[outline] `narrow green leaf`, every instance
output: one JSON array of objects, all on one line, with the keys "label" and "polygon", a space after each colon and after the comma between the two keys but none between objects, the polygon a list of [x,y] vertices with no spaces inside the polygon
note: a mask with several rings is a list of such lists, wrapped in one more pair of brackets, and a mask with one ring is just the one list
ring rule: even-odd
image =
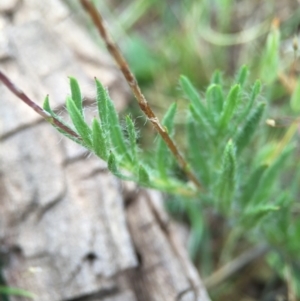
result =
[{"label": "narrow green leaf", "polygon": [[96,97],[98,109],[99,117],[100,118],[102,127],[104,131],[104,133],[109,132],[108,125],[108,118],[107,105],[109,97],[107,92],[101,83],[96,79],[95,79],[97,90],[97,97]]},{"label": "narrow green leaf", "polygon": [[106,138],[102,128],[98,120],[97,119],[93,119],[92,124],[92,135],[93,149],[97,156],[101,158],[106,161],[107,161],[108,157],[108,150],[107,148],[108,142]]},{"label": "narrow green leaf", "polygon": [[235,148],[232,140],[229,140],[225,148],[223,155],[221,173],[219,179],[218,188],[218,192],[219,208],[224,212],[229,212],[231,205],[233,201],[233,197],[235,192],[236,178],[236,165]]},{"label": "narrow green leaf", "polygon": [[115,148],[118,154],[125,157],[128,160],[130,160],[129,156],[127,152],[127,147],[125,141],[119,121],[118,115],[115,109],[114,105],[107,92],[99,81],[96,78],[97,94],[97,100],[98,110],[101,122],[102,129],[104,133],[104,135],[109,137],[113,148]]},{"label": "narrow green leaf", "polygon": [[125,157],[126,159],[130,159],[128,157],[127,148],[125,140],[119,121],[118,115],[116,111],[113,103],[111,99],[109,98],[108,97],[107,106],[107,115],[109,122],[109,135],[112,145],[115,149],[118,154]]},{"label": "narrow green leaf", "polygon": [[236,137],[236,141],[237,153],[241,153],[244,148],[249,144],[255,132],[255,131],[258,127],[265,108],[265,104],[261,103],[252,113],[248,118]]},{"label": "narrow green leaf", "polygon": [[[47,95],[44,101],[43,108],[43,109],[48,112],[52,116],[58,120],[65,126],[69,128],[70,130],[74,131],[74,129],[69,126],[62,118],[55,113],[53,111],[50,106],[49,99],[49,98]],[[58,131],[69,139],[82,146],[86,148],[88,147],[83,141],[72,136],[60,128],[55,125],[50,119],[49,121],[57,131]]]},{"label": "narrow green leaf", "polygon": [[241,87],[243,87],[247,79],[249,72],[248,66],[244,65],[239,69],[237,76],[236,81]]},{"label": "narrow green leaf", "polygon": [[162,120],[162,124],[167,128],[169,135],[173,135],[172,134],[174,123],[174,118],[176,113],[177,107],[176,103],[173,103],[169,108],[165,115],[164,116]]},{"label": "narrow green leaf", "polygon": [[203,238],[204,228],[204,220],[197,202],[186,200],[185,211],[191,225],[191,230],[188,242],[188,248],[190,256],[193,260],[195,260],[201,248],[201,243]]},{"label": "narrow green leaf", "polygon": [[139,166],[138,175],[138,179],[140,180],[138,180],[141,184],[145,184],[144,185],[149,183],[150,182],[150,178],[148,173],[145,168],[141,165]]},{"label": "narrow green leaf", "polygon": [[219,115],[222,111],[224,102],[224,98],[222,89],[220,85],[213,84],[209,86],[206,92],[206,98],[209,110],[214,117],[215,118],[219,116]]},{"label": "narrow green leaf", "polygon": [[118,171],[116,158],[114,154],[112,153],[114,152],[110,152],[108,159],[108,168],[114,175],[118,176],[119,172]]},{"label": "narrow green leaf", "polygon": [[76,129],[86,145],[90,148],[92,148],[92,141],[91,136],[92,132],[91,130],[84,120],[82,115],[77,107],[74,102],[72,98],[68,97],[67,98],[66,104],[67,110]]},{"label": "narrow green leaf", "polygon": [[202,118],[206,116],[207,116],[207,111],[201,100],[197,91],[195,88],[186,76],[181,75],[180,78],[180,83],[184,93],[189,100],[190,100],[192,105],[201,117]]},{"label": "narrow green leaf", "polygon": [[250,103],[253,103],[254,101],[257,97],[261,91],[261,82],[258,80],[257,79],[252,88],[250,99]]},{"label": "narrow green leaf", "polygon": [[80,88],[78,83],[76,79],[72,77],[69,77],[70,83],[71,93],[71,97],[73,100],[77,108],[83,117],[82,99]]},{"label": "narrow green leaf", "polygon": [[271,166],[267,168],[267,169],[264,173],[258,187],[256,189],[255,193],[252,198],[251,203],[248,205],[251,206],[258,204],[262,204],[265,203],[268,199],[269,196],[273,193],[275,188],[278,189],[278,183],[276,179],[279,175],[281,171],[283,166],[291,153],[294,147],[292,145],[285,150],[281,153],[281,154]]},{"label": "narrow green leaf", "polygon": [[222,75],[220,71],[221,70],[216,70],[213,74],[211,78],[210,83],[213,84],[219,85],[221,86],[223,82],[222,79]]},{"label": "narrow green leaf", "polygon": [[226,126],[229,122],[237,106],[239,98],[240,86],[241,85],[235,84],[231,89],[226,99],[223,110],[222,115],[220,121],[220,126],[222,127]]},{"label": "narrow green leaf", "polygon": [[[158,139],[156,151],[156,160],[157,168],[162,178],[166,179],[167,177],[168,170],[170,169],[170,164],[173,157],[172,157],[168,148],[165,143],[160,136]],[[172,136],[174,122],[174,118],[176,113],[176,107],[177,109],[176,103],[173,103],[168,110],[165,115],[162,121],[162,123],[166,128],[169,133],[170,136]]]},{"label": "narrow green leaf", "polygon": [[187,126],[187,134],[188,156],[190,165],[193,170],[198,176],[202,183],[207,187],[210,181],[210,170],[208,167],[208,157],[210,153],[210,148],[211,144],[209,144],[206,134],[202,131],[197,129],[196,123],[188,119]]},{"label": "narrow green leaf", "polygon": [[129,141],[129,145],[131,152],[131,157],[133,158],[133,162],[137,163],[138,162],[137,153],[137,133],[135,128],[134,123],[130,117],[131,116],[126,116],[126,124]]},{"label": "narrow green leaf", "polygon": [[277,26],[274,23],[273,27],[268,35],[264,52],[263,53],[261,61],[259,67],[260,65],[260,75],[259,77],[266,83],[271,83],[277,78],[279,66],[279,61],[280,39],[280,32]]},{"label": "narrow green leaf", "polygon": [[299,113],[300,111],[300,79],[298,79],[297,83],[290,100],[290,105],[292,109],[295,113]]},{"label": "narrow green leaf", "polygon": [[278,206],[270,205],[258,205],[254,207],[249,207],[243,215],[242,214],[241,223],[245,228],[249,229],[255,226],[260,222],[262,218],[266,217],[269,213],[280,210]]},{"label": "narrow green leaf", "polygon": [[191,117],[193,120],[198,126],[198,130],[203,132],[207,134],[207,136],[212,137],[214,136],[215,131],[213,127],[209,125],[209,124],[206,117],[200,115],[196,110],[192,104],[190,104],[189,109]]},{"label": "narrow green leaf", "polygon": [[259,94],[261,90],[261,83],[258,79],[253,86],[252,89],[249,99],[249,100],[245,109],[241,114],[239,119],[238,124],[248,118],[248,116],[253,106],[255,100]]},{"label": "narrow green leaf", "polygon": [[263,175],[267,168],[267,166],[266,165],[262,165],[257,168],[254,171],[250,176],[243,190],[241,197],[241,201],[245,204],[247,204],[251,199],[255,192]]}]

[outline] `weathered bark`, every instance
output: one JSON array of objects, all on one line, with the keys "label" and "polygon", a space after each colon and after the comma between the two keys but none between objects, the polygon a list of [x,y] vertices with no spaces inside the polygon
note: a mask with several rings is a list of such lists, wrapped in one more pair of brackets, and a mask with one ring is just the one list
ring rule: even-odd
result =
[{"label": "weathered bark", "polygon": [[[54,129],[21,102],[1,85],[0,95],[0,259],[4,264],[3,273],[8,285],[25,289],[36,294],[36,300],[42,301],[81,300],[129,301],[140,300],[209,300],[197,274],[187,257],[184,249],[176,238],[170,221],[160,206],[161,200],[159,193],[134,188],[130,191],[117,179],[108,172],[105,163],[89,154],[85,150],[57,134]],[[79,80],[87,101],[92,101],[95,93],[93,77],[98,77],[108,88],[119,110],[125,105],[128,91],[125,84],[107,56],[102,54],[85,33],[72,19],[67,7],[58,0],[45,1],[33,0],[8,0],[0,2],[0,68],[34,99],[41,102],[48,92],[52,105],[63,106],[65,96],[69,93],[67,76],[74,76]],[[11,300],[27,300],[19,297],[11,297]]]}]

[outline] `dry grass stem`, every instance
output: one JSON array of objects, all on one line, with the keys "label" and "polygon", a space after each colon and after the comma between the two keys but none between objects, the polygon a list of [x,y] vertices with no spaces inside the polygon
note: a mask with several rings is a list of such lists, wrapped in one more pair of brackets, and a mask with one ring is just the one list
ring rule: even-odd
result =
[{"label": "dry grass stem", "polygon": [[116,62],[123,74],[134,95],[137,100],[140,107],[167,145],[168,147],[175,157],[177,161],[188,177],[198,188],[201,188],[201,184],[189,167],[188,164],[180,153],[178,149],[173,141],[165,129],[161,124],[149,105],[144,95],[143,95],[135,77],[131,71],[124,57],[117,46],[113,41],[109,35],[104,25],[103,19],[101,15],[97,10],[95,6],[88,0],[80,0],[82,5],[92,19],[102,38],[105,43],[108,50]]},{"label": "dry grass stem", "polygon": [[47,121],[53,124],[73,137],[81,141],[81,137],[76,133],[72,130],[66,126],[54,117],[52,116],[46,111],[33,101],[20,89],[15,85],[12,82],[4,73],[0,71],[0,82],[1,82],[14,94],[26,104],[30,107]]}]

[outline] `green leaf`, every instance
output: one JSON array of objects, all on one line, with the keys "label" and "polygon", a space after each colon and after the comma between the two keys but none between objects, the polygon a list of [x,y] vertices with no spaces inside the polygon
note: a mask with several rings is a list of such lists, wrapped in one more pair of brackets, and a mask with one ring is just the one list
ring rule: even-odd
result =
[{"label": "green leaf", "polygon": [[99,81],[96,78],[97,94],[97,103],[99,115],[104,136],[109,137],[113,148],[114,148],[118,155],[122,156],[127,162],[131,162],[131,159],[127,151],[127,148],[125,140],[119,121],[118,115],[115,109],[114,105],[107,92]]},{"label": "green leaf", "polygon": [[243,224],[245,228],[249,229],[257,225],[261,220],[263,218],[272,212],[280,210],[278,206],[268,205],[259,205],[254,207],[249,207],[243,215],[241,219],[241,223]]},{"label": "green leaf", "polygon": [[229,122],[237,106],[239,98],[240,86],[241,85],[235,84],[231,89],[226,99],[223,110],[222,115],[220,120],[220,124],[221,128],[227,125]]},{"label": "green leaf", "polygon": [[112,146],[119,155],[124,157],[126,160],[130,160],[131,161],[127,152],[127,148],[125,140],[119,121],[118,115],[116,111],[113,102],[108,96],[107,101],[107,118],[109,125],[108,127],[110,140],[112,144]]},{"label": "green leaf", "polygon": [[255,131],[258,127],[265,108],[265,104],[261,103],[252,113],[248,118],[236,137],[236,141],[237,153],[239,154],[250,142],[255,132]]},{"label": "green leaf", "polygon": [[262,204],[268,201],[268,197],[274,192],[274,188],[277,188],[278,182],[276,179],[281,171],[283,167],[283,166],[291,153],[294,147],[292,145],[285,150],[284,150],[273,164],[269,167],[267,169],[264,173],[262,178],[252,198],[251,202],[248,206],[252,206],[256,204]]},{"label": "green leaf", "polygon": [[[52,115],[51,116],[55,118],[59,121],[65,126],[71,130],[74,131],[74,129],[72,128],[62,119],[55,113],[53,111],[50,106],[49,99],[49,98],[47,95],[44,101],[43,108],[47,112]],[[52,120],[49,120],[49,121],[53,126],[55,128],[62,134],[68,138],[69,139],[82,146],[86,148],[88,148],[88,146],[81,140],[74,137],[60,128],[55,125]]]},{"label": "green leaf", "polygon": [[197,91],[188,78],[182,75],[181,75],[180,79],[180,83],[184,93],[186,96],[191,102],[191,103],[195,110],[201,118],[201,119],[205,118],[203,119],[207,118],[207,111],[201,100]]},{"label": "green leaf", "polygon": [[131,116],[126,116],[126,124],[129,141],[129,147],[131,151],[131,156],[133,160],[133,162],[137,164],[138,160],[137,155],[137,133],[135,129],[134,123],[130,117]]},{"label": "green leaf", "polygon": [[277,77],[278,75],[279,65],[280,57],[279,59],[280,41],[280,32],[277,25],[274,24],[273,27],[267,37],[266,45],[263,53],[261,62],[260,63],[260,76],[259,76],[263,81],[264,82],[269,84],[273,82]]},{"label": "green leaf", "polygon": [[143,184],[144,184],[144,185],[149,183],[150,181],[149,175],[146,169],[141,165],[139,166],[138,175],[138,181]]},{"label": "green leaf", "polygon": [[229,140],[225,148],[223,155],[221,172],[217,189],[218,193],[219,208],[224,212],[230,212],[231,205],[233,201],[233,197],[235,192],[236,178],[236,165],[235,148],[232,140]]},{"label": "green leaf", "polygon": [[249,72],[248,66],[244,65],[239,69],[239,71],[237,75],[236,82],[242,87],[243,87],[247,79]]},{"label": "green leaf", "polygon": [[[161,177],[165,179],[167,178],[167,174],[170,169],[170,164],[173,157],[172,157],[168,148],[165,143],[160,136],[158,139],[156,151],[156,160],[157,168],[159,172]],[[176,107],[177,109],[176,103],[173,103],[168,110],[165,115],[162,121],[162,123],[165,127],[169,133],[170,136],[172,136],[174,122],[174,118],[176,113]]]},{"label": "green leaf", "polygon": [[212,75],[210,83],[213,84],[219,85],[221,86],[223,84],[222,79],[222,75],[220,71],[221,70],[217,70],[215,71],[214,71],[213,75]]},{"label": "green leaf", "polygon": [[210,126],[208,122],[206,117],[201,116],[196,110],[193,105],[190,104],[189,109],[190,113],[191,113],[190,115],[194,122],[197,123],[198,127],[198,130],[203,132],[206,133],[207,136],[212,137],[213,137],[215,132],[213,127]]},{"label": "green leaf", "polygon": [[203,131],[199,131],[195,123],[188,119],[187,124],[187,134],[188,156],[190,165],[193,170],[199,177],[201,181],[207,187],[210,181],[210,170],[208,167],[209,162],[208,158],[210,151],[210,145],[207,138],[205,133]]},{"label": "green leaf", "polygon": [[107,92],[101,83],[96,79],[95,79],[97,90],[97,97],[96,97],[98,109],[99,117],[100,118],[102,127],[105,134],[108,132],[109,132],[108,117],[108,110],[107,105],[109,97]]},{"label": "green leaf", "polygon": [[261,90],[261,83],[258,79],[253,86],[252,89],[249,99],[249,101],[244,111],[242,112],[238,122],[239,123],[246,119],[248,116],[253,106],[255,100],[259,94]]},{"label": "green leaf", "polygon": [[214,118],[219,116],[219,115],[222,111],[223,108],[224,98],[222,89],[220,85],[213,84],[209,86],[206,92],[206,98],[209,110],[214,117]]},{"label": "green leaf", "polygon": [[82,116],[83,116],[82,99],[80,88],[78,83],[76,79],[72,77],[69,77],[70,83],[71,93],[71,97],[73,100],[75,104]]},{"label": "green leaf", "polygon": [[13,287],[4,286],[0,286],[0,294],[10,295],[15,296],[25,297],[33,299],[36,298],[36,295],[28,291],[21,289]]},{"label": "green leaf", "polygon": [[204,221],[199,207],[196,202],[188,200],[186,200],[185,209],[188,218],[191,225],[191,230],[188,242],[188,248],[190,256],[194,261],[199,253],[200,248],[201,250],[201,243],[203,238],[204,228]]},{"label": "green leaf", "polygon": [[173,103],[169,108],[164,117],[163,116],[162,124],[167,128],[169,135],[172,135],[174,123],[174,118],[176,113],[177,107],[176,103]]},{"label": "green leaf", "polygon": [[102,158],[103,160],[107,161],[108,157],[108,150],[107,148],[108,142],[106,138],[102,128],[98,120],[97,119],[93,119],[92,124],[92,137],[93,147],[94,151],[98,157]]},{"label": "green leaf", "polygon": [[292,109],[295,113],[299,113],[300,111],[300,79],[298,79],[297,84],[293,92],[292,97],[291,95],[290,105]]},{"label": "green leaf", "polygon": [[267,168],[267,165],[262,165],[257,168],[254,171],[250,176],[248,181],[243,189],[242,196],[241,194],[241,199],[244,204],[246,204],[250,201],[252,197],[255,192],[256,188],[257,188],[262,177]]},{"label": "green leaf", "polygon": [[76,129],[86,145],[91,149],[92,147],[92,141],[91,136],[92,132],[91,130],[84,120],[83,117],[72,98],[68,97],[67,98],[66,104],[67,110]]},{"label": "green leaf", "polygon": [[108,159],[108,168],[114,175],[118,176],[119,172],[118,171],[116,158],[114,154],[112,153],[114,152],[110,152]]}]

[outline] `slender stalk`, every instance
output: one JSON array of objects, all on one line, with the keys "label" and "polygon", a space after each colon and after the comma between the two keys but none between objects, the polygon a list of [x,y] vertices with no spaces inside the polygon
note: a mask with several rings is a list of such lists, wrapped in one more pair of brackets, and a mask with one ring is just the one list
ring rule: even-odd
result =
[{"label": "slender stalk", "polygon": [[77,139],[81,140],[81,137],[54,117],[52,116],[46,111],[33,101],[20,89],[15,85],[12,82],[0,69],[0,82],[1,82],[14,94],[37,113],[41,116],[47,121],[56,126],[70,135]]},{"label": "slender stalk", "polygon": [[90,16],[103,40],[104,41],[109,52],[112,56],[122,72],[135,97],[136,98],[141,109],[153,125],[156,130],[160,135],[167,145],[170,150],[173,154],[181,167],[185,172],[190,180],[199,188],[201,188],[201,184],[193,173],[190,169],[187,163],[180,153],[175,144],[152,110],[147,101],[142,93],[140,88],[135,77],[131,71],[128,64],[119,49],[110,36],[104,24],[103,18],[94,5],[88,0],[80,0],[82,5],[87,12]]}]

